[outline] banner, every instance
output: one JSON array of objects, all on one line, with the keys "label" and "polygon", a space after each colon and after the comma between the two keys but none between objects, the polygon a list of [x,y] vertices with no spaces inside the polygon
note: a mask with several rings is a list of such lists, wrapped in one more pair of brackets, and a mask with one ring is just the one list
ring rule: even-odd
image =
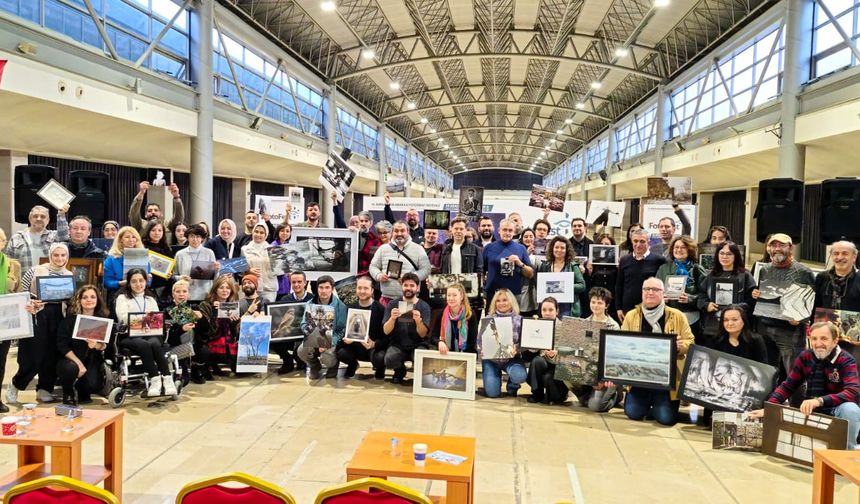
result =
[{"label": "banner", "polygon": [[[270,222],[276,226],[284,222],[287,204],[291,204],[291,197],[256,195],[254,207],[257,214],[268,214],[270,217]],[[293,211],[290,217],[290,222],[298,222],[298,218],[295,217],[297,211],[301,213],[302,204],[298,209],[293,204]]]},{"label": "banner", "polygon": [[665,217],[670,217],[675,221],[676,229],[675,235],[683,234],[695,238],[697,235],[696,222],[697,224],[697,207],[694,205],[680,205],[679,208],[684,214],[689,224],[690,230],[686,232],[682,221],[670,204],[660,205],[645,204],[643,208],[641,222],[650,235],[659,235],[658,224],[661,219]]}]

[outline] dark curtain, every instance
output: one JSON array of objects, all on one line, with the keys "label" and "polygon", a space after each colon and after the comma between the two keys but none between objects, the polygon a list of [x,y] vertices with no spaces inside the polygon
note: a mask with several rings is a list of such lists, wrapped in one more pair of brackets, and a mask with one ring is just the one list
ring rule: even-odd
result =
[{"label": "dark curtain", "polygon": [[357,193],[352,197],[354,197],[353,204],[353,214],[356,215],[364,209],[364,201],[365,195]]},{"label": "dark curtain", "polygon": [[[231,214],[232,200],[232,178],[214,176],[213,179],[213,223],[208,223],[212,229],[222,220],[227,218],[234,219]],[[180,194],[186,206],[186,220],[190,220],[190,198],[188,198],[190,183],[190,174],[182,172],[174,172],[173,177],[173,181],[179,186]],[[240,216],[240,222],[244,217]]]},{"label": "dark curtain", "polygon": [[531,191],[533,184],[542,184],[542,177],[537,174],[520,172],[509,170],[478,170],[480,171],[466,172],[454,175],[453,180],[454,189],[458,189],[462,186],[478,186],[486,189],[503,190],[526,190]]},{"label": "dark curtain", "polygon": [[730,191],[714,193],[712,203],[711,221],[709,226],[720,225],[724,226],[728,228],[734,242],[744,245],[745,227],[745,216],[746,190],[738,190],[736,191]]},{"label": "dark curtain", "polygon": [[826,247],[821,241],[821,236],[819,226],[822,193],[820,184],[805,185],[802,236],[802,241],[800,245],[800,260],[818,262],[826,262]]},{"label": "dark curtain", "polygon": [[271,183],[265,182],[251,181],[250,189],[251,193],[250,199],[251,205],[255,204],[257,195],[270,196],[278,196],[283,197],[285,194],[285,186],[282,184]]},{"label": "dark curtain", "polygon": [[631,225],[635,223],[639,223],[640,219],[640,199],[634,199],[630,201],[630,210],[627,221],[627,225],[625,228],[625,232]]}]

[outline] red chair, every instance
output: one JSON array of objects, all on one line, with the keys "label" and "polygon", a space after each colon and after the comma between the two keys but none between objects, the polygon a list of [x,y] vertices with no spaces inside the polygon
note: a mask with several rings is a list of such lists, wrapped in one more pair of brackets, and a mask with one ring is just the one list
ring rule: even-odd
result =
[{"label": "red chair", "polygon": [[[119,499],[108,491],[78,480],[64,476],[49,476],[14,486],[4,495],[3,504],[120,504]],[[60,487],[65,489],[56,489]]]},{"label": "red chair", "polygon": [[429,498],[411,489],[380,478],[371,477],[354,480],[322,490],[316,497],[315,504],[433,504]]},{"label": "red chair", "polygon": [[[234,472],[192,482],[184,486],[177,495],[176,504],[296,504],[294,498],[289,494],[275,485],[241,472]],[[242,483],[243,487],[234,487],[221,485],[228,482]]]}]

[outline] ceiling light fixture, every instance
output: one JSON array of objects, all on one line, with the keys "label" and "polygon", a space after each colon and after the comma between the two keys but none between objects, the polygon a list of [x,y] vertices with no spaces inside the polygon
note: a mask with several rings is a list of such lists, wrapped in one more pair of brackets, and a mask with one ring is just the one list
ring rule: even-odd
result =
[{"label": "ceiling light fixture", "polygon": [[406,105],[407,109],[412,110],[413,110],[417,107],[415,103],[412,101],[407,101]]},{"label": "ceiling light fixture", "polygon": [[575,104],[575,108],[581,110],[585,108],[585,103],[583,102],[578,102]]},{"label": "ceiling light fixture", "polygon": [[620,58],[628,56],[630,50],[625,47],[620,47],[615,49],[615,56]]},{"label": "ceiling light fixture", "polygon": [[434,128],[431,128],[430,131],[431,134],[436,134],[437,132],[438,131]]},{"label": "ceiling light fixture", "polygon": [[655,0],[654,3],[654,7],[665,7],[669,5],[670,4],[670,0]]},{"label": "ceiling light fixture", "polygon": [[595,90],[599,89],[602,87],[602,83],[598,81],[593,81],[590,85],[591,88]]},{"label": "ceiling light fixture", "polygon": [[366,60],[371,60],[375,57],[375,53],[373,49],[367,48],[366,48],[361,51],[361,57]]},{"label": "ceiling light fixture", "polygon": [[337,5],[335,1],[331,0],[326,0],[322,2],[321,1],[320,8],[325,12],[332,12],[336,10],[337,9]]},{"label": "ceiling light fixture", "polygon": [[564,133],[563,130],[559,129],[560,130],[556,130],[556,134],[561,135]]},{"label": "ceiling light fixture", "polygon": [[425,117],[421,117],[420,122],[423,124],[427,124],[429,122],[427,118]]},{"label": "ceiling light fixture", "polygon": [[569,124],[568,125],[573,123],[573,119],[572,118],[568,118],[564,120],[565,124]]},{"label": "ceiling light fixture", "polygon": [[399,82],[395,81],[394,81],[389,84],[390,89],[394,90],[398,90],[400,89],[400,85]]}]

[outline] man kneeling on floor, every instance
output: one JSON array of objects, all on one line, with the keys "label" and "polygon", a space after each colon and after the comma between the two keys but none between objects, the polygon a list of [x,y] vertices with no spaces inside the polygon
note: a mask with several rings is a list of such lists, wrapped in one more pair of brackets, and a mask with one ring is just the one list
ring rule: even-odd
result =
[{"label": "man kneeling on floor", "polygon": [[402,384],[407,372],[405,362],[413,359],[415,349],[420,348],[429,349],[429,342],[428,338],[431,313],[431,308],[427,303],[417,297],[419,290],[419,277],[414,273],[410,272],[402,275],[400,281],[402,297],[392,300],[388,305],[383,317],[384,322],[383,331],[389,338],[389,346],[386,351],[384,358],[385,367],[395,370],[392,383],[397,384]]},{"label": "man kneeling on floor", "polygon": [[[831,322],[818,322],[811,326],[808,337],[810,347],[800,353],[796,359],[788,376],[769,396],[768,402],[779,404],[785,403],[798,388],[805,382],[807,386],[804,400],[800,406],[800,411],[807,416],[813,412],[845,419],[848,423],[847,449],[852,450],[857,448],[857,438],[860,431],[860,407],[857,403],[860,398],[860,384],[858,380],[856,361],[852,355],[839,347],[840,329]],[[749,413],[752,418],[761,418],[764,414],[764,410],[756,410]]]},{"label": "man kneeling on floor", "polygon": [[[301,327],[305,337],[297,351],[301,360],[306,363],[309,369],[309,379],[314,380],[320,379],[322,367],[326,367],[326,378],[333,378],[337,377],[338,363],[335,349],[344,337],[348,310],[346,306],[334,294],[334,281],[331,276],[325,275],[318,278],[317,283],[317,294],[307,303]],[[328,305],[334,307],[334,321],[321,320],[317,317],[325,315],[321,313],[317,314],[312,305]]]}]

